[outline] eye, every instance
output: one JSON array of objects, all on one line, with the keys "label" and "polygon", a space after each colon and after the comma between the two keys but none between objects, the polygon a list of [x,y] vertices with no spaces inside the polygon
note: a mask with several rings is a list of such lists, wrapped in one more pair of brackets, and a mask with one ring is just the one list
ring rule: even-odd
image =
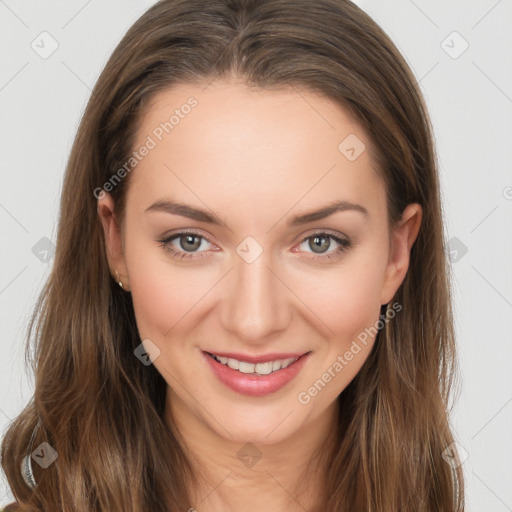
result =
[{"label": "eye", "polygon": [[210,241],[205,237],[193,232],[180,232],[168,237],[158,240],[160,244],[164,249],[172,254],[173,259],[181,259],[196,258],[204,256],[205,250],[198,250],[201,249],[207,249],[208,245],[212,245]]},{"label": "eye", "polygon": [[[292,249],[292,252],[302,252],[309,255],[305,258],[315,261],[322,261],[336,259],[340,257],[343,252],[352,246],[351,240],[340,237],[336,234],[327,232],[318,232],[303,238],[299,245],[299,249]],[[212,243],[204,236],[192,231],[183,231],[158,240],[159,244],[168,252],[171,253],[173,259],[183,260],[184,259],[197,259],[208,255],[208,249],[213,250],[208,246],[214,247]]]},{"label": "eye", "polygon": [[[299,250],[312,255],[306,256],[308,259],[315,260],[330,260],[338,257],[352,245],[349,239],[342,238],[336,234],[325,232],[318,232],[304,238],[299,245]],[[294,252],[298,252],[296,249]]]}]

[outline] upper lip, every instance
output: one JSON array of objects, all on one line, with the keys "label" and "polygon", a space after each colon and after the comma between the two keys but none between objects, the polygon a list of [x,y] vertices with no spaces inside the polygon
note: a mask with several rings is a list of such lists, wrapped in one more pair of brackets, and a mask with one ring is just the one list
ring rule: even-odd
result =
[{"label": "upper lip", "polygon": [[251,355],[247,354],[222,352],[204,351],[207,353],[214,355],[218,357],[225,357],[245,362],[254,363],[254,364],[286,359],[293,358],[298,358],[310,352],[290,353],[273,353],[258,355]]}]

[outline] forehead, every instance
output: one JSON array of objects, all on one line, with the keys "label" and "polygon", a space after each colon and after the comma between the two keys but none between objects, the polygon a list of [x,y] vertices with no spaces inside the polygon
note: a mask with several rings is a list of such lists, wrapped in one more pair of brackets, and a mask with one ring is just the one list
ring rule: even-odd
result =
[{"label": "forehead", "polygon": [[161,92],[152,98],[138,127],[135,150],[151,142],[152,148],[140,162],[133,173],[129,195],[137,194],[139,200],[147,200],[185,188],[197,196],[211,197],[213,202],[259,208],[271,205],[277,201],[290,206],[300,200],[305,205],[323,200],[345,199],[360,202],[366,199],[382,206],[383,186],[371,155],[371,142],[356,121],[337,103],[313,92],[293,87],[271,90],[250,87],[241,82],[225,80],[202,84],[182,84]]}]

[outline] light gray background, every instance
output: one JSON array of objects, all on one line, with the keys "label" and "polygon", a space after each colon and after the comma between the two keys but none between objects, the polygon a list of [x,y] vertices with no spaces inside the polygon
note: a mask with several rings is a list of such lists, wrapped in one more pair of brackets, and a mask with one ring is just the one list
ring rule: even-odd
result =
[{"label": "light gray background", "polygon": [[[454,273],[453,287],[462,381],[461,391],[452,420],[456,438],[468,455],[463,465],[467,479],[468,511],[503,512],[512,510],[512,340],[512,176],[511,167],[512,115],[512,0],[451,1],[403,0],[360,0],[356,2],[384,28],[405,56],[420,83],[432,116],[439,158],[446,226]],[[1,433],[29,400],[33,389],[33,377],[25,371],[23,356],[25,328],[37,295],[53,264],[46,239],[55,240],[57,212],[63,173],[77,125],[92,87],[110,53],[127,29],[154,1],[28,1],[0,0],[0,128],[1,154],[0,223],[1,229],[0,322],[2,333],[0,341],[0,429]],[[44,60],[31,46],[38,44],[41,51],[51,49],[51,38],[39,35],[46,30],[59,44],[54,53]],[[3,476],[0,485],[0,506],[12,500]]]}]

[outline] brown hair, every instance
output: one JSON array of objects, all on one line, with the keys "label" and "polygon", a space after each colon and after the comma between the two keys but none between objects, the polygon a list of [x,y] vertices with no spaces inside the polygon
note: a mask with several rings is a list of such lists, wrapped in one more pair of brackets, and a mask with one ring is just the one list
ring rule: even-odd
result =
[{"label": "brown hair", "polygon": [[[186,510],[191,506],[187,492],[195,478],[175,428],[166,424],[163,417],[166,382],[153,366],[143,366],[132,352],[140,344],[131,298],[116,285],[110,274],[94,190],[106,183],[131,154],[138,125],[146,106],[155,93],[179,83],[201,83],[232,74],[259,88],[304,87],[336,101],[359,121],[376,149],[376,159],[386,185],[390,223],[396,222],[407,204],[417,202],[423,207],[422,227],[412,249],[408,273],[394,298],[404,309],[378,333],[372,352],[357,376],[340,395],[339,435],[326,463],[330,469],[319,505],[326,511],[451,512],[463,509],[462,472],[443,461],[442,452],[454,441],[446,418],[455,366],[449,271],[445,251],[439,186],[431,126],[417,82],[396,47],[375,22],[353,3],[343,0],[162,0],[149,9],[129,30],[111,56],[95,86],[76,135],[64,179],[55,259],[52,273],[41,294],[28,331],[28,340],[34,339],[35,396],[7,430],[2,446],[2,465],[21,511],[61,510],[65,512]],[[58,460],[47,469],[34,468],[37,487],[30,489],[19,470],[37,421],[41,424],[33,447],[46,440],[58,453]],[[129,175],[112,190],[118,214],[122,213]]]}]

